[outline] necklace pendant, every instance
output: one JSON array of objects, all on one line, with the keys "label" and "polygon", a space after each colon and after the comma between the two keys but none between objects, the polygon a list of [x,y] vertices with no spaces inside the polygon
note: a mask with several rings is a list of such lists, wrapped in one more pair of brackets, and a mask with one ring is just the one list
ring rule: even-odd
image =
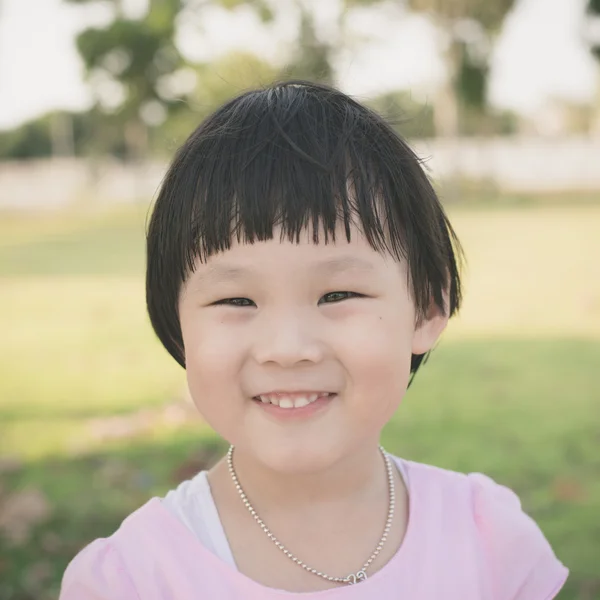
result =
[{"label": "necklace pendant", "polygon": [[346,581],[349,585],[353,585],[367,579],[367,576],[364,570],[360,570],[355,574],[353,573],[347,576]]}]

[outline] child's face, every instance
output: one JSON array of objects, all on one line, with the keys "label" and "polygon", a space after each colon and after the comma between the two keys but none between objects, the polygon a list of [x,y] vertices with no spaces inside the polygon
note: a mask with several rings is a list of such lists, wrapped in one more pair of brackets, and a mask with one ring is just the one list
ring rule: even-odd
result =
[{"label": "child's face", "polygon": [[[352,229],[352,240],[349,244],[340,228],[334,244],[314,244],[306,231],[298,244],[280,240],[277,229],[273,240],[251,244],[235,244],[227,251],[211,256],[206,263],[200,263],[182,288],[179,306],[189,387],[196,406],[208,423],[225,439],[269,467],[281,471],[306,471],[321,468],[358,449],[361,444],[373,443],[398,406],[407,388],[412,353],[422,354],[431,348],[448,320],[433,306],[427,319],[417,325],[407,278],[406,265],[373,250],[356,227]],[[253,397],[275,391],[329,392],[336,394],[311,415],[284,419],[274,415]],[[221,300],[234,298],[236,304],[217,304]],[[355,294],[335,294],[331,292],[351,292]]]}]

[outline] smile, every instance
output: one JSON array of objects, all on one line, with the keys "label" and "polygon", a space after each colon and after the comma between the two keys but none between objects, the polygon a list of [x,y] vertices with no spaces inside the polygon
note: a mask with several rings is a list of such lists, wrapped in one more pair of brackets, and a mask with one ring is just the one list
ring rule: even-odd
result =
[{"label": "smile", "polygon": [[267,405],[273,405],[285,410],[302,408],[312,404],[320,400],[324,400],[335,395],[334,393],[321,391],[301,392],[274,392],[257,395],[253,399]]}]

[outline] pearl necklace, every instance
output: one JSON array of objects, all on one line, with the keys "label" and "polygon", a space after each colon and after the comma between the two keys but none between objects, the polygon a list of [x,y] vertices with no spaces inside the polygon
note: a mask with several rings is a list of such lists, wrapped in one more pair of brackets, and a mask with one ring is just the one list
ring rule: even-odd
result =
[{"label": "pearl necklace", "polygon": [[336,577],[330,576],[307,565],[295,556],[281,544],[258,515],[245,494],[239,482],[233,466],[233,454],[234,446],[230,446],[227,456],[228,468],[236,488],[243,502],[255,520],[265,533],[284,554],[301,567],[307,571],[331,582],[354,584],[367,579],[366,571],[371,564],[381,551],[387,539],[393,518],[395,503],[395,486],[390,458],[381,446],[379,448],[385,462],[389,487],[389,509],[384,531],[374,551],[358,572],[349,574],[345,577]]}]

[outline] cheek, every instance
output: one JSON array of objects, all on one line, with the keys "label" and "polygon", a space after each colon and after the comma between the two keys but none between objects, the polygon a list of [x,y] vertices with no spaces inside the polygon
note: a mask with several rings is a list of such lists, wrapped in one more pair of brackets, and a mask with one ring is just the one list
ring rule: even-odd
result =
[{"label": "cheek", "polygon": [[181,327],[187,366],[193,366],[195,370],[218,375],[223,371],[227,371],[238,358],[241,353],[242,341],[239,337],[239,328],[228,326],[219,320],[212,317],[206,318],[199,316],[181,314]]},{"label": "cheek", "polygon": [[376,406],[387,415],[391,414],[397,407],[407,388],[410,370],[412,339],[414,331],[409,312],[405,313],[395,311],[382,311],[363,320],[357,320],[347,331],[346,343],[343,350],[345,366],[358,400],[369,398],[369,410]]},{"label": "cheek", "polygon": [[[240,340],[229,334],[230,328],[220,327],[218,323],[213,324],[190,320],[182,319],[181,323],[186,359],[186,375],[190,392],[193,400],[198,409],[207,421],[211,422],[215,406],[226,407],[235,406],[235,403],[223,402],[224,398],[235,393],[239,393],[235,386],[240,366],[243,356]],[[217,335],[215,328],[219,330]]]},{"label": "cheek", "polygon": [[357,359],[369,365],[369,370],[374,369],[377,364],[381,364],[382,367],[391,361],[397,363],[397,358],[410,355],[414,333],[414,328],[411,311],[407,308],[406,310],[386,303],[382,303],[368,312],[354,315],[344,320],[340,332],[340,337],[344,337],[344,344]]}]

